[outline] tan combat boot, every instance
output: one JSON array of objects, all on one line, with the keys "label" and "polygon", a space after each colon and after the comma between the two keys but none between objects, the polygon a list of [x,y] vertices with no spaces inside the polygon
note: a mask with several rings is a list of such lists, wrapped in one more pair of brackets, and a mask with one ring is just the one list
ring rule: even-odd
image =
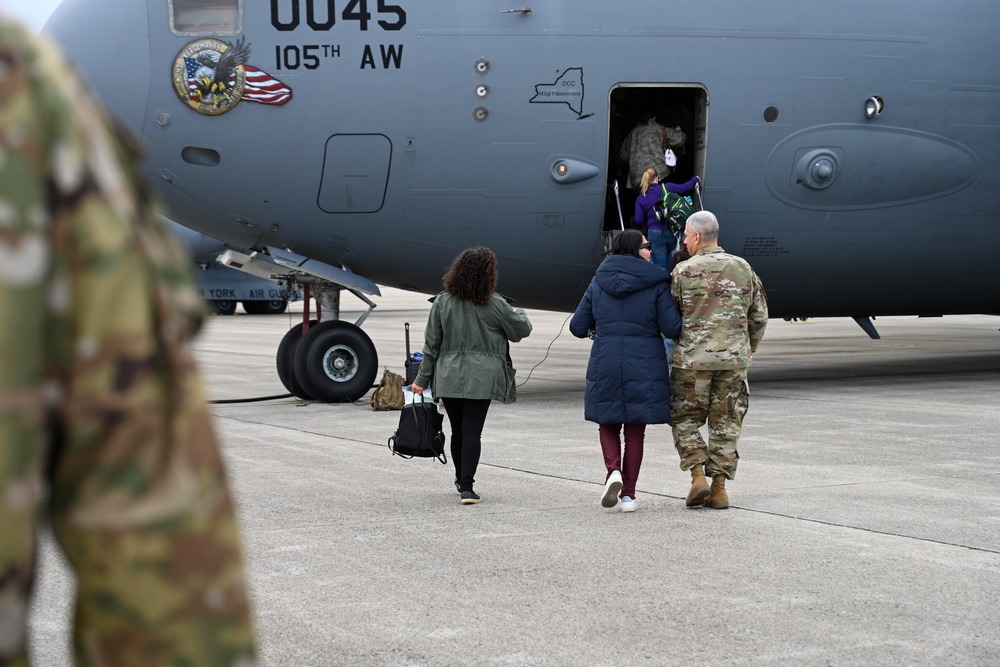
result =
[{"label": "tan combat boot", "polygon": [[725,475],[715,475],[713,479],[710,491],[710,494],[705,502],[706,506],[716,509],[727,509],[729,506],[729,501],[725,486],[726,479]]},{"label": "tan combat boot", "polygon": [[709,486],[704,474],[704,469],[702,465],[697,465],[691,468],[692,484],[691,488],[686,498],[686,506],[690,507],[702,505],[709,496],[710,492]]}]

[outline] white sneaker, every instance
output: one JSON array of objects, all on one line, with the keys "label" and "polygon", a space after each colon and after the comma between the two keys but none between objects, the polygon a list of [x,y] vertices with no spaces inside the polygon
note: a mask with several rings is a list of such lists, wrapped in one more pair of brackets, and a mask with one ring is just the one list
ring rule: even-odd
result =
[{"label": "white sneaker", "polygon": [[602,507],[609,508],[614,507],[618,501],[617,496],[623,485],[621,473],[616,470],[611,473],[606,482],[601,501]]},{"label": "white sneaker", "polygon": [[629,512],[633,512],[637,510],[637,504],[635,500],[627,496],[623,496],[621,499],[621,504],[620,508],[621,512],[625,513]]}]

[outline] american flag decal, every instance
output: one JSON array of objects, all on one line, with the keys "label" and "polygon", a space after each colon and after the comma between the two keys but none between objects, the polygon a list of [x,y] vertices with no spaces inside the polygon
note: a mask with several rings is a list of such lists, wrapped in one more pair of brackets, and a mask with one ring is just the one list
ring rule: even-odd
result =
[{"label": "american flag decal", "polygon": [[187,45],[177,56],[173,69],[173,82],[178,96],[189,106],[201,114],[216,115],[226,112],[242,100],[271,105],[282,106],[292,99],[292,91],[290,87],[262,70],[247,63],[251,48],[242,38],[234,45],[214,39],[201,39]]},{"label": "american flag decal", "polygon": [[292,89],[265,72],[251,65],[244,66],[246,74],[246,83],[242,97],[243,100],[275,105],[284,105],[292,98]]}]

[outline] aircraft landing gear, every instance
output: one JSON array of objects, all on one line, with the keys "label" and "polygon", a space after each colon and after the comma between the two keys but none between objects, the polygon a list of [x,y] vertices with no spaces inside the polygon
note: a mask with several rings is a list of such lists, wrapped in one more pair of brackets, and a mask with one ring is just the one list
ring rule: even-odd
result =
[{"label": "aircraft landing gear", "polygon": [[[303,336],[303,327],[300,323],[290,329],[285,335],[278,346],[276,356],[276,363],[278,375],[281,382],[290,393],[303,400],[312,400],[312,396],[302,387],[301,383],[297,381],[294,369],[294,362],[298,344]],[[309,322],[309,326],[313,327],[318,324],[318,320],[314,319]]]},{"label": "aircraft landing gear", "polygon": [[[302,399],[333,403],[357,400],[366,394],[374,384],[378,369],[378,356],[373,342],[359,326],[369,313],[364,314],[355,325],[339,320],[339,289],[316,290],[316,299],[325,314],[331,314],[334,318],[321,321],[309,318],[308,305],[302,318],[310,324],[306,333],[300,323],[286,333],[277,349],[276,362],[279,379],[289,392]],[[304,303],[309,304],[309,287],[307,283]],[[365,299],[373,308],[374,304]]]},{"label": "aircraft landing gear", "polygon": [[[304,297],[303,324],[295,326],[284,335],[276,354],[276,366],[279,378],[288,391],[301,399],[335,403],[358,400],[373,387],[378,368],[378,357],[373,343],[360,327],[376,305],[365,294],[380,295],[380,290],[376,284],[344,267],[340,268],[296,254],[287,249],[268,247],[265,251],[254,251],[248,254],[227,248],[218,258],[219,263],[280,283],[290,294],[301,289]],[[353,294],[369,306],[354,324],[340,321],[340,293],[345,290]],[[316,319],[310,319],[310,298],[316,301]]]},{"label": "aircraft landing gear", "polygon": [[326,321],[313,328],[299,341],[294,353],[294,376],[309,395],[318,400],[328,402],[353,401],[367,393],[373,385],[378,369],[377,353],[371,339],[357,326],[343,321]]}]

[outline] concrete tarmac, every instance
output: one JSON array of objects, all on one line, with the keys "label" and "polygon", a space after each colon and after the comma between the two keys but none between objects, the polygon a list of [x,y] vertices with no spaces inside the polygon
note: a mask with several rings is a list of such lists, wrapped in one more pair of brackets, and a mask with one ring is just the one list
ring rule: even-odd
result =
[{"label": "concrete tarmac", "polygon": [[[882,340],[871,340],[849,318],[791,323],[772,319],[750,371],[751,401],[740,445],[741,462],[727,511],[683,507],[690,477],[679,469],[668,426],[649,426],[635,514],[599,507],[604,472],[596,425],[583,421],[584,376],[591,343],[568,334],[566,313],[529,311],[535,332],[511,349],[520,384],[516,404],[490,406],[476,486],[483,503],[462,507],[453,486],[453,467],[428,460],[401,460],[386,448],[400,413],[372,411],[367,403],[328,405],[286,399],[213,405],[242,522],[262,660],[264,665],[1000,665],[1000,448],[1000,317],[878,318]],[[196,345],[213,400],[230,400],[285,394],[275,372],[275,347],[298,316],[213,316]],[[70,578],[45,538],[33,622],[32,648],[38,665],[68,664]],[[374,340],[382,364],[403,374],[403,322],[411,323],[411,346],[418,351],[429,306],[426,297],[388,289],[363,327]],[[358,315],[353,297],[344,296],[344,320]]]}]

